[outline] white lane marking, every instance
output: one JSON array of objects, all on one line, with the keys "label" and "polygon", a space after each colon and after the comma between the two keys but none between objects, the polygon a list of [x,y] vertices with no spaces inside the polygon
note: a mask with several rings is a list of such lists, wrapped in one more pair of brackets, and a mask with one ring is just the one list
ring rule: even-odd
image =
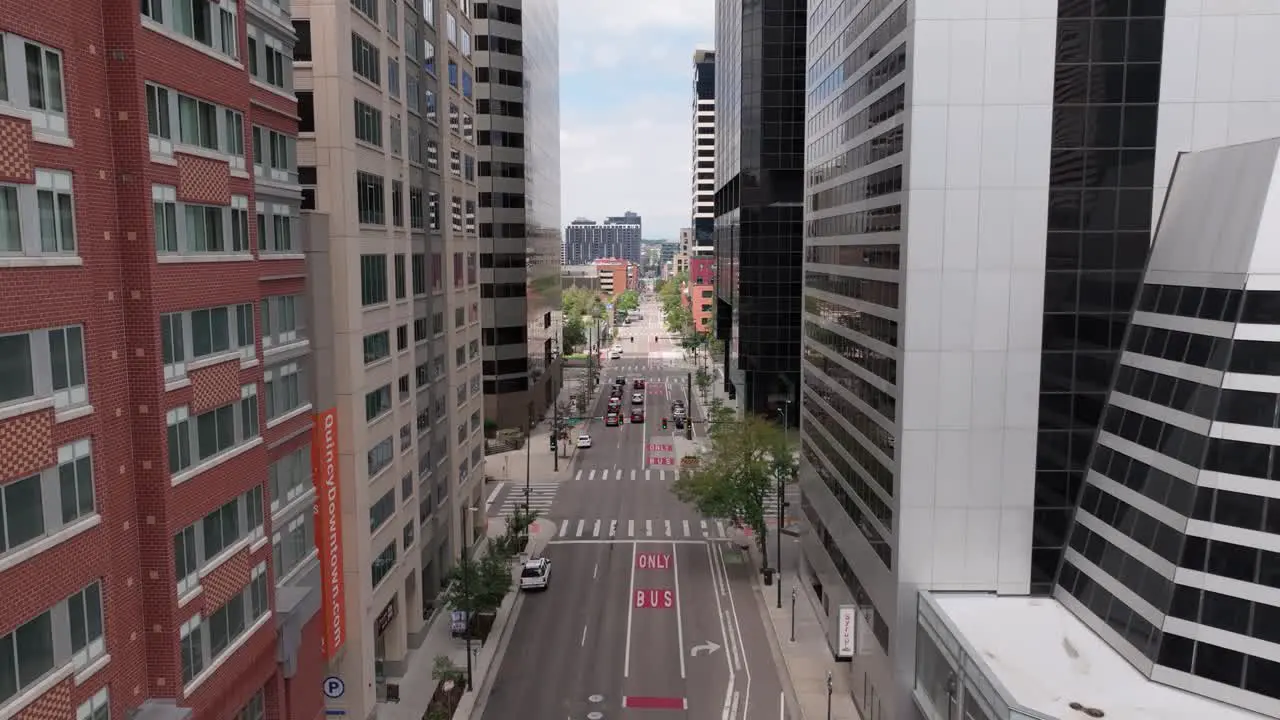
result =
[{"label": "white lane marking", "polygon": [[499,483],[489,495],[486,501],[486,508],[494,503],[497,497],[501,491],[505,483]]},{"label": "white lane marking", "polygon": [[601,520],[597,519],[594,523],[592,534],[594,538],[599,538],[601,529]]},{"label": "white lane marking", "polygon": [[780,692],[779,716],[779,720],[785,720],[786,716],[785,705],[785,692]]},{"label": "white lane marking", "polygon": [[672,547],[672,565],[673,583],[675,598],[675,608],[677,620],[677,630],[678,640],[677,653],[679,657],[679,663],[681,678],[686,679],[686,671],[683,629],[681,613],[681,597],[679,579],[678,556],[678,548],[673,542]]},{"label": "white lane marking", "polygon": [[618,469],[615,476],[615,480],[621,480],[623,475],[622,469]]},{"label": "white lane marking", "polygon": [[[746,679],[745,690],[742,697],[742,710],[744,718],[748,717],[749,713],[750,694],[752,681],[752,676],[750,666],[745,656],[745,646],[741,630],[739,615],[736,606],[736,601],[730,589],[728,596],[733,619],[734,631],[743,662]],[[725,570],[726,585],[728,588],[727,568]],[[723,563],[723,550],[721,546],[722,561]]]},{"label": "white lane marking", "polygon": [[728,672],[725,696],[722,708],[721,720],[729,720],[732,692],[735,681],[735,672],[731,658],[731,649],[729,645],[725,626],[718,579],[715,553],[711,544],[705,544],[713,585],[713,593],[717,607],[717,620],[719,624],[722,637],[722,641],[727,649],[724,655]]},{"label": "white lane marking", "polygon": [[617,530],[618,520],[614,519],[610,521],[608,535],[610,538],[614,538],[617,534]]},{"label": "white lane marking", "polygon": [[667,537],[672,537],[672,525],[670,520],[664,520],[665,536]]},{"label": "white lane marking", "polygon": [[581,537],[583,533],[585,523],[585,519],[580,519],[577,525],[576,536]]},{"label": "white lane marking", "polygon": [[647,469],[644,472],[644,480],[648,482],[651,478],[651,471]]},{"label": "white lane marking", "polygon": [[629,593],[626,599],[628,606],[627,621],[625,639],[624,678],[629,678],[630,654],[632,627],[632,623],[634,608],[635,570],[638,545],[633,542],[633,554],[631,563],[630,584]]},{"label": "white lane marking", "polygon": [[630,480],[634,482],[636,479],[637,475],[637,471],[633,468],[630,472]]},{"label": "white lane marking", "polygon": [[737,718],[737,714],[740,700],[740,693],[735,691],[733,694],[730,713],[730,718]]},{"label": "white lane marking", "polygon": [[653,533],[652,520],[647,519],[645,522],[646,532],[646,537],[652,537]]},{"label": "white lane marking", "polygon": [[559,537],[565,537],[568,531],[569,525],[569,520],[563,520],[558,533]]},{"label": "white lane marking", "polygon": [[632,519],[628,520],[627,529],[627,537],[635,537],[635,521]]},{"label": "white lane marking", "polygon": [[580,646],[585,647],[585,643],[587,632],[587,627],[588,626],[584,625],[581,638]]},{"label": "white lane marking", "polygon": [[582,480],[583,470],[579,469],[581,470],[578,470],[574,477],[575,480]]},{"label": "white lane marking", "polygon": [[598,577],[598,573],[599,567],[598,563],[596,563],[593,568],[593,579],[597,579]]},{"label": "white lane marking", "polygon": [[682,521],[683,533],[685,537],[689,537],[691,534],[689,521],[686,519]]},{"label": "white lane marking", "polygon": [[597,470],[593,469],[589,472],[588,479],[589,480],[594,480],[596,472],[596,471]]}]

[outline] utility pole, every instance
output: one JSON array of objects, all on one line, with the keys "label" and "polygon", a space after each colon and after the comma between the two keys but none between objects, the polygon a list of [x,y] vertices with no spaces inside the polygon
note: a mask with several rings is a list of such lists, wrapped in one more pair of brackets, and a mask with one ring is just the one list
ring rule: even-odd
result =
[{"label": "utility pole", "polygon": [[560,389],[560,383],[558,377],[554,382],[555,386],[553,404],[553,424],[551,436],[551,448],[553,452],[553,470],[558,473],[558,469],[560,432],[560,422],[558,400]]},{"label": "utility pole", "polygon": [[466,600],[467,607],[465,611],[465,628],[464,632],[466,647],[466,692],[473,692],[473,670],[471,637],[472,633],[472,622],[474,606],[471,594],[471,583],[470,576],[473,570],[469,556],[468,550],[464,548],[462,560],[463,564],[462,569],[463,595]]},{"label": "utility pole", "polygon": [[[785,488],[784,483],[787,478],[780,474],[777,479],[777,505],[776,509],[777,523],[775,528],[776,544],[775,562],[778,569],[778,580],[776,590],[776,609],[782,609],[781,569],[782,531],[784,518],[785,498]],[[790,400],[786,400],[785,408],[779,408],[783,421],[783,436],[786,452],[790,454],[788,440]],[[794,620],[794,603],[793,605],[793,622]]]},{"label": "utility pole", "polygon": [[[686,440],[692,440],[692,410],[691,412],[692,400],[693,373],[688,371],[687,378],[686,393],[688,397],[688,406],[686,409],[685,435]],[[705,417],[705,407],[703,410]]]},{"label": "utility pole", "polygon": [[527,408],[528,416],[528,421],[526,437],[526,467],[525,498],[524,507],[525,515],[523,519],[524,524],[529,522],[531,487],[531,437],[534,424],[534,403],[530,401]]}]

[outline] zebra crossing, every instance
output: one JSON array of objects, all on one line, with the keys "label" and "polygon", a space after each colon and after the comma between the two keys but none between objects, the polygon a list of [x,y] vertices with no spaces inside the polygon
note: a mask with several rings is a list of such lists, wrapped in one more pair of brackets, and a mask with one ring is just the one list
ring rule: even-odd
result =
[{"label": "zebra crossing", "polygon": [[[679,363],[669,360],[636,361],[629,359],[611,361],[603,367],[605,373],[611,373],[626,374],[630,380],[632,375],[646,378],[646,373],[662,370],[670,370],[682,367]],[[654,382],[660,382],[664,378],[654,378]]]},{"label": "zebra crossing", "polygon": [[[553,504],[560,485],[556,482],[534,482],[529,485],[529,495],[528,506],[530,511],[535,513],[540,517],[547,516]],[[499,507],[498,517],[512,517],[517,510],[525,508],[525,487],[521,484],[514,484],[509,486],[507,491]]]},{"label": "zebra crossing", "polygon": [[611,468],[587,468],[579,469],[571,479],[575,481],[656,481],[661,482],[678,480],[680,471],[676,469],[656,469],[652,468],[642,469],[626,469],[613,467]]},{"label": "zebra crossing", "polygon": [[631,539],[636,538],[725,539],[730,537],[734,529],[732,523],[724,520],[619,519],[592,518],[560,519],[556,535],[557,539]]}]

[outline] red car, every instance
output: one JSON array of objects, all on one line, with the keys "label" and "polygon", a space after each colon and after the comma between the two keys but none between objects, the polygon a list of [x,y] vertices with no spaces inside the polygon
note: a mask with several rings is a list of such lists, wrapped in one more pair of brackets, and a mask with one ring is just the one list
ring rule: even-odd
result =
[{"label": "red car", "polygon": [[618,426],[620,423],[620,419],[618,413],[614,412],[611,412],[606,415],[605,420],[606,426]]},{"label": "red car", "polygon": [[643,409],[636,408],[631,411],[630,419],[632,423],[644,423],[644,413]]}]

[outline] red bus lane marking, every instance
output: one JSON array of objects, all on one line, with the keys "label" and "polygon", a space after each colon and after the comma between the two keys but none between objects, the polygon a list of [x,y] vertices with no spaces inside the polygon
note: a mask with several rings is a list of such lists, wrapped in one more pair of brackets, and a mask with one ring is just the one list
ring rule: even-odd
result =
[{"label": "red bus lane marking", "polygon": [[672,452],[673,448],[673,444],[659,443],[648,443],[647,449],[650,453],[663,452]]},{"label": "red bus lane marking", "polygon": [[681,710],[687,709],[687,699],[682,697],[625,696],[623,700],[623,707],[627,708],[638,709]]},{"label": "red bus lane marking", "polygon": [[638,589],[634,591],[633,606],[637,609],[673,609],[675,605],[675,591],[670,589]]},{"label": "red bus lane marking", "polygon": [[650,455],[647,462],[651,465],[666,466],[671,466],[675,464],[673,457],[663,457]]},{"label": "red bus lane marking", "polygon": [[653,552],[643,552],[636,555],[636,568],[642,570],[667,570],[671,569],[671,557],[669,553]]}]

